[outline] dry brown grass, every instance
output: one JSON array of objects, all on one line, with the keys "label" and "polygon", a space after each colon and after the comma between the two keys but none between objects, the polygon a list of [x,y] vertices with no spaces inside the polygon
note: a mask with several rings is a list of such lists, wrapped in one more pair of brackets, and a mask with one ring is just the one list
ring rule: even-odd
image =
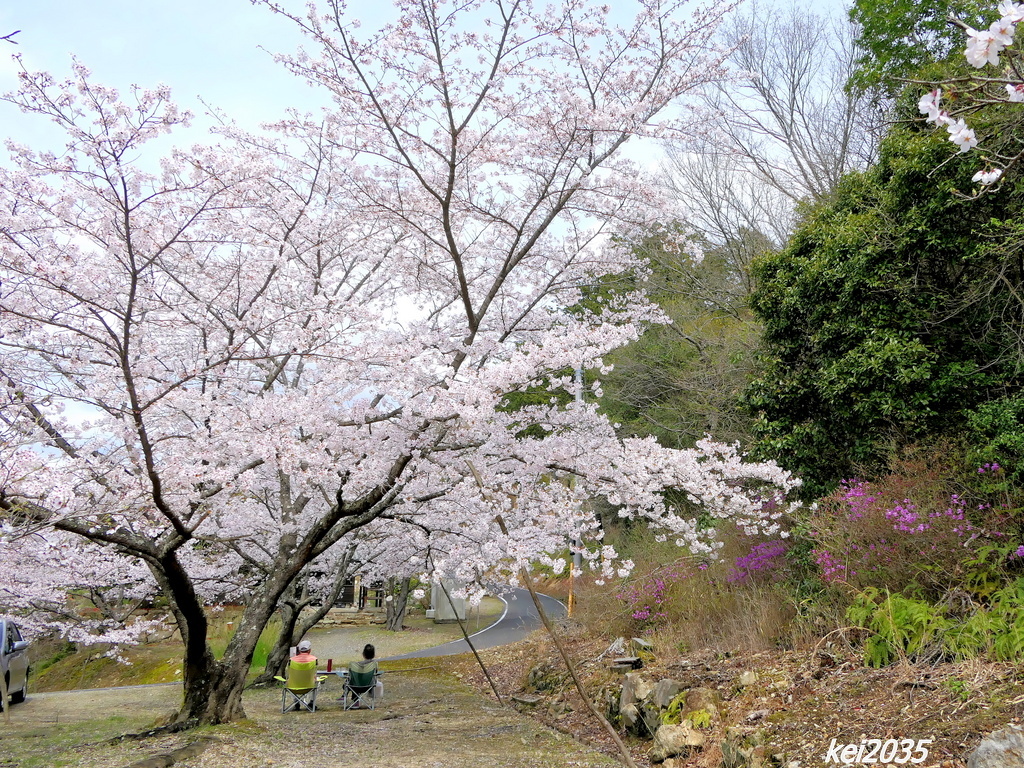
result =
[{"label": "dry brown grass", "polygon": [[[654,636],[662,647],[670,647],[682,652],[698,649],[759,651],[774,648],[801,648],[813,643],[822,632],[834,628],[834,618],[818,616],[817,624],[799,619],[797,603],[791,591],[782,583],[765,578],[758,582],[730,582],[731,565],[737,556],[749,552],[751,540],[737,535],[727,537],[720,562],[702,562],[686,555],[685,551],[671,544],[655,542],[652,535],[638,534],[628,542],[628,553],[636,564],[633,577],[604,585],[597,585],[592,577],[579,582],[576,619],[600,636]],[[653,597],[651,583],[656,577],[665,580],[665,588],[657,611],[665,615],[649,621],[634,619],[635,608],[651,602],[630,600],[632,593]]]}]

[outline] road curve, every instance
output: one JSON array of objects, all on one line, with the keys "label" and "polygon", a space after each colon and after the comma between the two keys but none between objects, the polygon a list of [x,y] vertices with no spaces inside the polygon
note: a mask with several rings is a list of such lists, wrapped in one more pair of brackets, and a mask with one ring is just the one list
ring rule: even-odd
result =
[{"label": "road curve", "polygon": [[[504,613],[496,622],[484,629],[469,636],[477,651],[517,642],[543,625],[528,591],[524,589],[507,587],[492,595],[502,600],[506,606]],[[450,642],[410,653],[386,658],[381,661],[443,656],[467,653],[471,650],[465,639]],[[545,595],[538,595],[546,615],[553,619],[565,616],[567,607],[558,600]]]}]

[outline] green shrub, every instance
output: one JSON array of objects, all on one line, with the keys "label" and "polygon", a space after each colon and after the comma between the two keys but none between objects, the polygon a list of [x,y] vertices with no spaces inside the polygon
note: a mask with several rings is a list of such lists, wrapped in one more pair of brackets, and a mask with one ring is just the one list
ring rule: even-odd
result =
[{"label": "green shrub", "polygon": [[931,604],[925,601],[870,588],[858,594],[847,612],[848,621],[870,632],[864,643],[864,661],[869,666],[880,667],[902,658],[913,660],[933,660],[939,658],[967,659],[983,656],[1000,661],[1017,661],[1024,653],[1024,578],[1020,578],[993,593],[987,605],[978,605],[962,619],[949,618],[946,606]]},{"label": "green shrub", "polygon": [[1010,581],[1010,572],[1019,568],[1021,558],[1019,554],[1020,548],[1014,540],[1001,544],[990,544],[978,548],[972,556],[963,561],[963,576],[961,582],[961,587],[977,599],[988,601]]},{"label": "green shrub", "polygon": [[840,489],[819,503],[812,522],[816,544],[814,554],[825,581],[845,584],[856,589],[871,587],[900,592],[915,584],[925,586],[933,594],[941,594],[949,583],[956,583],[958,566],[963,557],[963,544],[978,535],[966,518],[963,500],[944,491],[944,480],[927,466],[903,466],[902,471],[870,483],[857,480],[844,481]]},{"label": "green shrub", "polygon": [[967,468],[962,451],[950,443],[905,450],[903,458],[893,461],[890,473],[873,481],[849,480],[809,512],[807,537],[815,543],[812,553],[824,581],[857,590],[871,587],[901,593],[917,592],[936,601],[952,589],[966,588],[982,598],[1000,588],[1020,566],[1012,557],[1019,543],[1012,523],[1017,489],[1008,487],[1002,467],[993,463]]},{"label": "green shrub", "polygon": [[77,653],[78,649],[75,643],[68,641],[64,641],[55,653],[48,658],[33,666],[33,670],[38,674],[45,672],[48,668]]},{"label": "green shrub", "polygon": [[978,608],[963,622],[950,628],[943,640],[948,655],[962,659],[985,655],[994,660],[1007,661],[1018,661],[1024,651],[1024,577],[1007,585],[991,595],[989,606]]}]

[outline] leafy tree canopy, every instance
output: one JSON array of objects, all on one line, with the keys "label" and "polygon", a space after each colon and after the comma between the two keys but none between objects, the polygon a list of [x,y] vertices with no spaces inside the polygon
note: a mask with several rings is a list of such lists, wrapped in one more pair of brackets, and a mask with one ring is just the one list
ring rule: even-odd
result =
[{"label": "leafy tree canopy", "polygon": [[760,327],[746,306],[750,291],[749,261],[752,255],[772,247],[768,238],[760,232],[744,229],[720,245],[709,246],[698,256],[673,245],[684,234],[681,228],[671,225],[651,231],[632,245],[652,269],[646,284],[648,293],[672,322],[649,327],[638,340],[605,356],[613,369],[602,377],[602,410],[619,425],[619,434],[640,436],[655,435],[663,444],[688,448],[707,434],[728,442],[748,440],[751,420],[738,405],[738,399],[749,380]]},{"label": "leafy tree canopy", "polygon": [[903,79],[919,76],[933,62],[946,62],[955,53],[962,51],[964,40],[963,32],[948,21],[952,17],[972,26],[982,25],[983,9],[991,16],[990,5],[972,0],[854,0],[849,17],[861,29],[855,43],[863,51],[857,61],[857,69],[851,77],[849,85],[856,90],[878,89],[888,97],[894,96],[903,86]]},{"label": "leafy tree canopy", "polygon": [[1019,389],[1022,369],[1012,326],[1020,327],[1020,305],[1011,294],[1022,278],[1019,251],[1003,247],[1014,234],[1004,222],[1020,212],[1020,192],[1008,186],[979,200],[967,200],[954,193],[969,188],[978,160],[949,163],[950,146],[942,136],[900,127],[884,141],[879,163],[867,172],[848,175],[833,200],[810,211],[787,248],[754,264],[758,286],[751,305],[764,324],[763,368],[745,395],[754,415],[758,452],[780,458],[783,464],[805,477],[809,493],[820,493],[845,476],[868,471],[882,460],[889,445],[962,428],[973,410]]}]

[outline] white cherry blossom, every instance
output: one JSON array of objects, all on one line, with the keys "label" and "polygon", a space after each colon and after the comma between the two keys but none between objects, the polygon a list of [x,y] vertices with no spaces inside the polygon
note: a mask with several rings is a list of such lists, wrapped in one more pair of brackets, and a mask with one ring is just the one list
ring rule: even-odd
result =
[{"label": "white cherry blossom", "polygon": [[[146,163],[147,141],[187,121],[163,90],[137,91],[124,100],[77,67],[66,81],[26,71],[7,102],[66,131],[69,151],[60,157],[21,146],[0,173],[0,429],[0,518],[18,527],[3,542],[5,563],[39,530],[47,542],[82,541],[86,568],[57,548],[37,550],[40,596],[113,572],[126,590],[160,590],[187,640],[182,717],[217,722],[242,717],[241,690],[257,638],[292,582],[358,535],[382,537],[394,545],[367,572],[437,571],[471,582],[516,577],[518,568],[551,561],[571,540],[583,541],[586,566],[607,579],[632,567],[618,559],[585,501],[599,496],[697,552],[716,554],[720,544],[685,511],[665,504],[665,488],[677,488],[710,515],[754,531],[776,532],[796,480],[775,465],[746,461],[737,448],[704,441],[692,451],[671,451],[650,440],[622,441],[593,403],[559,404],[559,395],[576,387],[565,368],[601,368],[606,355],[664,316],[640,291],[623,291],[589,311],[581,301],[588,286],[644,266],[618,244],[662,215],[658,195],[619,150],[632,139],[699,124],[679,103],[691,89],[722,78],[725,53],[707,43],[730,3],[707,6],[690,19],[679,2],[639,2],[625,30],[598,8],[580,1],[569,15],[530,0],[508,4],[396,1],[399,22],[357,39],[355,26],[311,5],[306,16],[267,2],[310,35],[310,51],[280,58],[287,68],[333,95],[335,108],[321,118],[291,117],[265,135],[224,128],[216,145],[173,151],[159,163]],[[239,626],[220,660],[211,653],[206,638],[209,604],[226,596],[245,603]],[[520,392],[549,391],[550,400],[516,408],[509,402]]]},{"label": "white cherry blossom", "polygon": [[998,10],[1001,15],[1003,20],[1012,23],[1018,23],[1024,20],[1024,4],[1016,2],[1012,0],[1002,0],[998,6]]},{"label": "white cherry blossom", "polygon": [[927,122],[936,122],[939,118],[941,113],[940,106],[942,95],[941,89],[935,89],[924,94],[919,101],[918,106],[919,112],[926,116]]},{"label": "white cherry blossom", "polygon": [[[973,82],[958,81],[955,87],[959,91],[956,110],[961,115],[1002,103],[1024,103],[1024,84],[1019,75],[1022,63],[1020,53],[1013,44],[1017,24],[1024,20],[1024,4],[1007,0],[1003,0],[998,7],[1001,18],[991,24],[988,30],[980,31],[967,27],[968,42],[965,55],[971,65],[979,69],[988,64],[998,64],[1001,53],[1006,52],[1008,61],[1001,78],[989,77]],[[962,117],[953,117],[941,107],[942,88],[934,88],[919,99],[918,108],[928,122],[946,126],[951,141],[957,144],[962,154],[980,145],[978,137]],[[1002,168],[985,169],[976,173],[972,179],[984,187],[991,186],[1008,170],[1019,163],[1024,153],[1008,156],[996,153]]]},{"label": "white cherry blossom", "polygon": [[973,66],[977,68],[983,67],[987,64],[998,64],[1000,52],[1004,49],[1005,45],[998,40],[995,34],[989,30],[979,31],[968,27],[967,34],[969,38],[966,49],[966,59]]},{"label": "white cherry blossom", "polygon": [[959,152],[967,152],[978,144],[975,132],[967,126],[966,122],[962,119],[956,119],[947,126],[947,130],[950,135],[950,141],[956,144],[960,147]]},{"label": "white cherry blossom", "polygon": [[1008,17],[1004,17],[990,25],[989,30],[995,43],[1003,48],[1012,45],[1015,31],[1015,22],[1011,21]]}]

